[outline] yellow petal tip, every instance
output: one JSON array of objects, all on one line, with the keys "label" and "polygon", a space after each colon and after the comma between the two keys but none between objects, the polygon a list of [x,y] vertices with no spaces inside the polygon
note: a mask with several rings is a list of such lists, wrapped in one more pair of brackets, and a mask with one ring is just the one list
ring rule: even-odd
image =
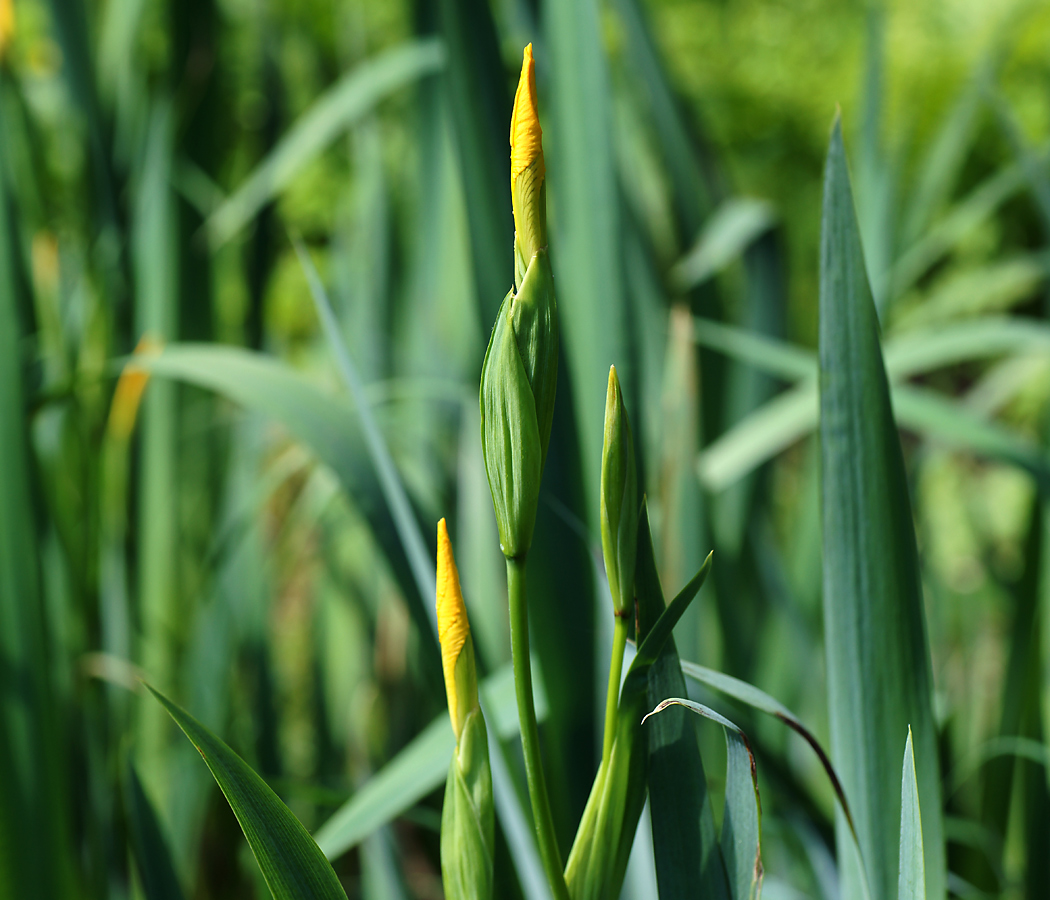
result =
[{"label": "yellow petal tip", "polygon": [[542,178],[543,171],[542,132],[539,124],[536,95],[535,68],[531,43],[524,48],[522,68],[513,106],[510,135],[511,157],[511,174],[512,182],[522,172],[538,160],[539,174]]},{"label": "yellow petal tip", "polygon": [[458,574],[445,519],[439,521],[437,530],[436,603],[439,640],[441,649],[442,663],[451,720],[458,736],[459,721],[458,694],[456,687],[456,663],[469,636],[469,625]]}]

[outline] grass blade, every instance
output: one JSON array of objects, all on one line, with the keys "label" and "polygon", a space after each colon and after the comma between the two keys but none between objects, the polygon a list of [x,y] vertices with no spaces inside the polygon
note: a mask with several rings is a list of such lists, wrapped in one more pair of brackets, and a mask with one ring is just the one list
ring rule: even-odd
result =
[{"label": "grass blade", "polygon": [[429,599],[435,595],[435,564],[428,550],[392,458],[372,412],[362,381],[351,359],[320,278],[305,248],[298,240],[294,245],[306,276],[317,311],[341,376],[352,396],[361,422],[367,448],[410,566],[420,596],[436,636],[437,632],[436,609]]},{"label": "grass blade", "polygon": [[150,686],[151,691],[169,713],[200,753],[230,805],[257,860],[267,885],[276,900],[345,900],[345,894],[334,871],[315,841],[287,807],[254,771],[222,741],[190,715]]},{"label": "grass blade", "polygon": [[592,533],[597,533],[598,490],[605,389],[609,364],[616,364],[625,383],[631,382],[626,352],[625,311],[619,254],[619,206],[613,155],[611,97],[596,0],[554,0],[545,4],[546,40],[550,62],[550,90],[551,143],[547,173],[550,195],[559,197],[552,224],[552,262],[562,302],[559,310],[579,433],[588,520]]},{"label": "grass blade", "polygon": [[[824,553],[824,612],[832,751],[852,808],[873,897],[889,896],[898,873],[897,847],[885,837],[897,831],[900,817],[897,783],[899,740],[910,724],[914,731],[923,800],[928,894],[937,900],[945,893],[945,861],[930,663],[914,533],[903,461],[878,339],[877,318],[865,270],[839,122],[835,121],[825,171],[821,253],[820,326],[820,372]],[[843,896],[860,895],[862,874],[852,858],[850,831],[840,813],[837,827]]]}]

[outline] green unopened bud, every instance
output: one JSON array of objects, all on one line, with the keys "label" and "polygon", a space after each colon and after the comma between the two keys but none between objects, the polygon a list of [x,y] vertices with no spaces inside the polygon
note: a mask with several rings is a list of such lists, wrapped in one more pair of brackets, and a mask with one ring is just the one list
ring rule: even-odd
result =
[{"label": "green unopened bud", "polygon": [[632,609],[633,601],[639,507],[636,468],[632,435],[615,367],[611,365],[608,383],[601,476],[600,522],[604,561],[616,616],[626,615]]},{"label": "green unopened bud", "polygon": [[491,900],[493,893],[494,841],[493,796],[486,727],[480,708],[475,708],[466,717],[449,769],[442,812],[440,853],[443,884],[446,900]]},{"label": "green unopened bud", "polygon": [[552,426],[557,377],[558,341],[557,309],[547,251],[539,250],[531,259],[517,293],[510,290],[500,309],[482,368],[480,399],[482,448],[503,552],[509,558],[522,558],[530,547],[535,521],[540,482]]}]

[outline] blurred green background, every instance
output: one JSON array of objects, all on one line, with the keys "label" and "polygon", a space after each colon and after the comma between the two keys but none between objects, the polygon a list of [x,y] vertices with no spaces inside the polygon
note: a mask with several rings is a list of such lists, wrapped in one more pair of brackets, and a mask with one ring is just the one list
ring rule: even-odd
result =
[{"label": "blurred green background", "polygon": [[[351,898],[439,898],[439,785],[412,756],[373,822],[351,804],[367,782],[445,710],[419,549],[433,561],[434,524],[448,515],[483,672],[502,672],[509,659],[504,575],[478,440],[477,379],[490,327],[512,277],[508,123],[523,45],[533,41],[547,162],[550,241],[564,338],[559,397],[532,562],[533,644],[546,696],[548,773],[560,836],[567,849],[597,765],[611,622],[598,538],[598,479],[606,370],[617,364],[636,431],[664,591],[677,592],[713,547],[714,577],[675,634],[681,657],[751,681],[791,707],[826,742],[818,457],[805,387],[816,342],[821,173],[831,122],[839,105],[891,382],[937,394],[939,417],[898,405],[920,551],[932,652],[952,891],[959,897],[1045,897],[1050,821],[1044,730],[1050,723],[1050,553],[1042,510],[1049,477],[1050,345],[1040,329],[1050,310],[1050,5],[962,0],[853,4],[822,0],[299,0],[14,0],[0,3],[0,895],[15,897],[267,897],[235,820],[201,762],[153,699],[133,690],[141,673],[241,752],[321,840]],[[766,898],[834,897],[833,796],[815,757],[780,725],[702,693],[753,735],[762,783]],[[370,410],[428,546],[413,549],[394,514],[292,242],[300,240],[320,271]],[[143,334],[163,345],[131,431],[136,401],[113,393],[119,371]],[[533,896],[516,835],[502,817],[497,860],[501,897]],[[718,817],[725,751],[716,728],[697,726]],[[655,897],[644,821],[624,897]],[[512,716],[500,733],[519,805],[524,787]]]}]

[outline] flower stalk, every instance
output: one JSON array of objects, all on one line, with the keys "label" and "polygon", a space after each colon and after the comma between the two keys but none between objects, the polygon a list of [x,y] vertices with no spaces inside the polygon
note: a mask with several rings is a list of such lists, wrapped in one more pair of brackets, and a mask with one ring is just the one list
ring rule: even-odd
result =
[{"label": "flower stalk", "polygon": [[515,227],[515,261],[514,284],[501,305],[482,367],[480,398],[482,448],[502,550],[506,559],[514,678],[527,780],[539,851],[555,900],[569,900],[553,823],[542,762],[532,687],[525,574],[526,560],[534,529],[541,481],[553,419],[559,340],[556,303],[547,247],[545,204],[545,167],[536,101],[535,70],[531,44],[525,48],[510,130],[512,203]]}]

